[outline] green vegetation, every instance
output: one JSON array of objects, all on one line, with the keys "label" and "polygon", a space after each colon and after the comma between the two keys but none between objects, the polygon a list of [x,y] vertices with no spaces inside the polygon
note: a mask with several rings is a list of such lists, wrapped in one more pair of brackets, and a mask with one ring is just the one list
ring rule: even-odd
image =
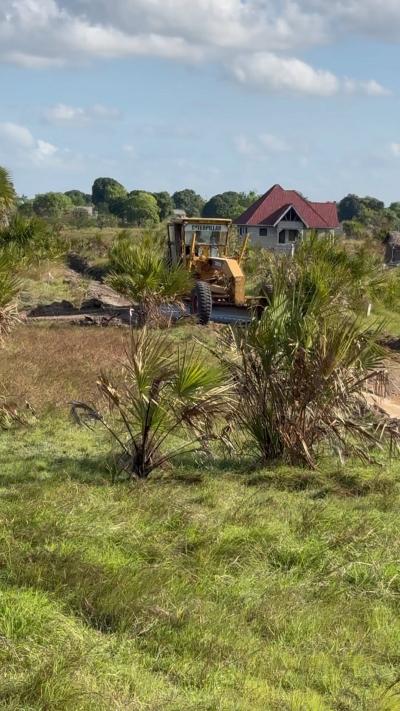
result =
[{"label": "green vegetation", "polygon": [[[261,251],[251,251],[246,264],[253,284],[263,282],[270,306],[259,321],[227,340],[217,325],[201,328],[191,321],[163,330],[129,332],[118,328],[83,328],[63,323],[15,323],[0,352],[0,379],[5,391],[0,403],[0,707],[12,711],[82,711],[118,709],[122,711],[399,711],[399,561],[400,465],[378,441],[377,416],[369,412],[361,393],[364,383],[380,376],[383,354],[375,343],[381,332],[365,315],[370,300],[378,313],[394,313],[400,301],[400,278],[395,271],[384,271],[369,242],[342,246],[310,239],[300,246],[293,260],[275,260]],[[0,311],[4,336],[12,325],[7,312],[18,297],[23,306],[61,297],[78,304],[88,280],[69,274],[61,258],[72,248],[98,266],[112,266],[111,284],[139,304],[139,316],[146,320],[191,289],[187,272],[166,270],[159,235],[90,228],[55,227],[55,215],[41,220],[15,209],[11,198],[0,231]],[[203,211],[203,199],[188,189],[174,195],[127,191],[118,182],[100,178],[94,190],[101,220],[121,219],[109,212],[125,201],[147,197],[162,219],[180,204],[192,214]],[[88,198],[77,190],[66,195],[78,210]],[[78,419],[88,418],[89,430],[69,420],[72,400]],[[370,202],[368,209],[379,213],[383,207]],[[207,356],[195,340],[207,343]],[[33,411],[39,419],[27,425]]]},{"label": "green vegetation", "polygon": [[194,216],[201,215],[205,202],[203,198],[194,191],[190,189],[183,189],[185,190],[178,191],[173,194],[172,199],[176,209],[185,211],[188,216]]},{"label": "green vegetation", "polygon": [[136,311],[139,324],[143,325],[151,321],[156,324],[160,318],[160,307],[169,303],[176,303],[186,294],[190,293],[192,285],[192,278],[189,272],[181,265],[169,267],[166,263],[162,250],[161,244],[157,241],[156,235],[144,234],[139,242],[133,242],[129,233],[122,232],[110,250],[110,267],[111,273],[107,280],[110,286],[120,293],[132,300],[132,304],[137,304]]},{"label": "green vegetation", "polygon": [[[113,413],[113,418],[101,414],[89,405],[78,402],[73,407],[73,413],[78,422],[100,422],[111,435],[120,448],[119,469],[127,474],[128,478],[146,479],[154,470],[164,467],[179,456],[209,450],[211,442],[219,439],[219,430],[215,428],[216,420],[231,411],[229,394],[233,391],[225,369],[217,365],[211,365],[204,350],[187,345],[177,350],[172,349],[168,334],[145,330],[132,331],[122,366],[123,372],[117,383],[104,374],[99,377],[98,385],[106,401],[108,412]],[[171,447],[172,438],[181,440],[179,446]]]},{"label": "green vegetation", "polygon": [[7,224],[8,217],[16,202],[16,193],[10,176],[8,172],[4,167],[0,166],[0,226]]},{"label": "green vegetation", "polygon": [[379,240],[384,239],[388,232],[395,230],[400,230],[400,203],[397,202],[391,203],[387,208],[383,202],[373,197],[366,197],[362,198],[350,193],[338,203],[338,208],[339,220],[343,223],[343,227],[346,235],[353,238],[359,238],[370,235]]},{"label": "green vegetation", "polygon": [[315,288],[312,292],[305,276],[288,289],[286,280],[287,272],[285,264],[274,276],[272,296],[259,321],[254,320],[246,331],[238,328],[233,331],[234,339],[225,342],[220,359],[230,370],[237,386],[240,399],[236,417],[243,432],[248,434],[257,448],[263,462],[279,460],[316,467],[321,446],[329,443],[330,451],[337,449],[369,461],[369,450],[380,445],[383,436],[398,438],[397,428],[387,427],[366,407],[364,391],[383,382],[385,367],[383,349],[377,344],[382,332],[381,326],[363,326],[358,319],[335,308],[331,295]]},{"label": "green vegetation", "polygon": [[255,192],[243,193],[239,193],[232,191],[228,191],[214,196],[203,206],[202,217],[217,218],[229,218],[234,219],[238,217],[251,205],[260,197]]},{"label": "green vegetation", "polygon": [[124,484],[111,487],[107,459],[108,443],[90,433],[53,419],[26,433],[5,435],[0,440],[2,512],[0,622],[1,645],[0,698],[5,709],[118,709],[264,711],[310,711],[384,711],[396,688],[384,695],[398,677],[398,562],[399,554],[400,473],[397,466],[339,468],[327,461],[318,473],[280,466],[251,472],[244,462],[240,471],[228,462],[179,462],[159,480],[129,489]]},{"label": "green vegetation", "polygon": [[72,201],[66,194],[54,192],[49,192],[44,194],[38,194],[33,201],[33,210],[38,216],[56,219],[61,218],[73,205]]}]

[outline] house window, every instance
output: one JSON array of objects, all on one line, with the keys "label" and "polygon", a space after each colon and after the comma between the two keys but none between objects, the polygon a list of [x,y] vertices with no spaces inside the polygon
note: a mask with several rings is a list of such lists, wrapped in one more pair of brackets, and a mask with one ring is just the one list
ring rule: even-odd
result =
[{"label": "house window", "polygon": [[240,226],[239,231],[240,236],[242,236],[246,235],[248,230],[247,231],[247,227],[241,227]]},{"label": "house window", "polygon": [[298,236],[298,231],[292,229],[288,231],[289,241],[289,242],[293,243],[297,241],[296,240]]},{"label": "house window", "polygon": [[285,244],[286,242],[286,232],[287,231],[283,230],[279,233],[278,240],[279,244]]},{"label": "house window", "polygon": [[267,237],[268,235],[268,228],[260,228],[259,231],[259,236],[262,237]]}]

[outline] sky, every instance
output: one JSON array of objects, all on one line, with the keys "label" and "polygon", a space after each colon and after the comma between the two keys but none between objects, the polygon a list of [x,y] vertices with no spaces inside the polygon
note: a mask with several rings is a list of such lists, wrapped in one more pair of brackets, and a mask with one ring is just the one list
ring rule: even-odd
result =
[{"label": "sky", "polygon": [[31,196],[40,192],[79,189],[89,193],[95,177],[110,176],[130,189],[173,192],[190,186],[206,197],[228,190],[265,192],[273,183],[298,190],[313,200],[338,200],[350,192],[376,196],[387,203],[400,200],[400,0],[112,0],[0,0],[0,163],[10,170],[18,193]]}]

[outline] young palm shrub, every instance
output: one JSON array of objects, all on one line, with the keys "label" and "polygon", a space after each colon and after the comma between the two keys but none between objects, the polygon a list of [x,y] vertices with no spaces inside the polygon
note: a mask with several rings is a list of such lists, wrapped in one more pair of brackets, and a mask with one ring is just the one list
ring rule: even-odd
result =
[{"label": "young palm shrub", "polygon": [[179,303],[184,295],[190,293],[192,286],[192,276],[181,266],[168,266],[162,254],[159,250],[158,239],[155,246],[146,234],[137,244],[129,236],[123,235],[113,246],[110,252],[110,261],[111,273],[107,281],[111,287],[131,300],[136,306],[138,325],[142,326],[149,323],[159,321],[162,306]]},{"label": "young palm shrub", "polygon": [[195,348],[187,346],[173,351],[169,340],[165,333],[144,329],[131,332],[130,342],[123,365],[122,380],[115,382],[102,373],[98,381],[98,386],[107,403],[110,415],[106,417],[85,403],[73,403],[72,414],[79,423],[87,424],[92,421],[99,421],[109,431],[121,450],[120,467],[132,478],[146,479],[155,469],[162,467],[178,456],[207,448],[209,443],[217,437],[217,423],[230,411],[232,390],[224,368],[220,364],[210,365],[208,355]]},{"label": "young palm shrub", "polygon": [[[3,343],[5,336],[9,335],[13,327],[18,320],[17,315],[16,299],[19,289],[19,281],[13,274],[12,269],[12,265],[8,256],[0,253],[0,347]],[[21,414],[15,405],[9,402],[7,398],[3,396],[4,386],[0,380],[0,431],[8,429],[15,424],[22,424],[27,422],[25,415]],[[27,404],[27,412],[34,413]]]},{"label": "young palm shrub", "polygon": [[260,278],[261,294],[271,290],[271,281],[279,270],[285,270],[287,284],[292,285],[300,280],[307,281],[310,290],[316,289],[328,295],[332,304],[353,312],[365,314],[368,304],[374,302],[385,302],[389,291],[390,277],[382,262],[382,258],[367,247],[360,246],[350,254],[341,243],[328,238],[322,238],[315,234],[310,234],[300,242],[293,256],[285,255],[269,255],[265,257],[266,264],[261,266]]},{"label": "young palm shrub", "polygon": [[294,464],[316,467],[319,444],[328,442],[343,452],[350,452],[368,461],[370,447],[379,444],[383,435],[398,437],[397,427],[380,427],[377,418],[367,404],[365,390],[384,384],[384,352],[378,343],[382,328],[379,324],[367,330],[356,317],[334,297],[322,278],[318,281],[316,271],[305,270],[292,281],[288,278],[286,266],[283,262],[272,275],[272,295],[268,306],[259,320],[254,319],[248,328],[232,330],[219,353],[220,362],[230,369],[241,401],[237,411],[237,418],[240,425],[253,441],[263,461],[282,459]]},{"label": "young palm shrub", "polygon": [[13,274],[9,258],[5,255],[0,253],[0,342],[10,331],[17,318],[16,298],[19,290],[19,281]]},{"label": "young palm shrub", "polygon": [[16,196],[13,184],[10,176],[6,168],[0,166],[0,226],[8,224],[8,218],[14,207],[15,206]]}]

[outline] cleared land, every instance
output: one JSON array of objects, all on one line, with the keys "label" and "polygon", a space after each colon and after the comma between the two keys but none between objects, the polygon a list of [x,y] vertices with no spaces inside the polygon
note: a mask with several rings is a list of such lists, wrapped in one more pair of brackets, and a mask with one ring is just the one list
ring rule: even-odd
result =
[{"label": "cleared land", "polygon": [[[254,471],[250,460],[235,464],[229,459],[209,461],[183,460],[145,485],[110,485],[109,443],[98,430],[93,433],[76,428],[68,420],[68,401],[76,397],[96,400],[95,375],[122,354],[125,330],[35,324],[19,328],[0,356],[0,370],[15,400],[29,400],[40,414],[39,425],[0,436],[0,708],[16,710],[62,709],[68,711],[96,709],[247,711],[271,709],[297,711],[371,711],[398,708],[395,683],[398,677],[400,634],[400,539],[398,531],[400,508],[400,465],[396,462],[379,467],[341,466],[328,458],[317,473],[283,466]],[[171,330],[173,340],[193,339],[193,326]]]}]

